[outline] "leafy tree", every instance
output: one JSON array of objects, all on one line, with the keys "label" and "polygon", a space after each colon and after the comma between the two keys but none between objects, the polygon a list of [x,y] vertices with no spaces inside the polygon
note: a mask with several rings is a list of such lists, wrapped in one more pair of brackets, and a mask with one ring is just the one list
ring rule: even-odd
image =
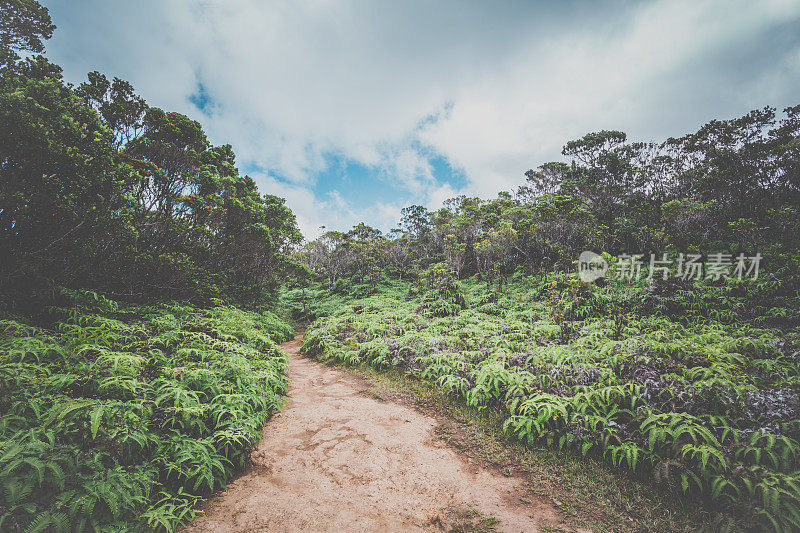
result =
[{"label": "leafy tree", "polygon": [[238,174],[231,146],[211,147],[199,123],[183,115],[149,107],[128,82],[91,71],[88,81],[75,88],[62,82],[61,69],[39,54],[20,59],[15,52],[41,52],[53,28],[46,9],[31,0],[1,1],[0,43],[6,62],[0,72],[0,129],[7,133],[0,141],[0,248],[9,259],[0,266],[3,292],[14,290],[11,300],[37,302],[23,297],[52,286],[89,287],[123,298],[167,297],[207,299],[224,296],[251,303],[276,289],[284,268],[289,268],[289,253],[301,238],[294,216],[281,198],[260,194],[253,179]]},{"label": "leafy tree", "polygon": [[398,236],[397,233],[402,233],[400,229],[392,230],[392,234],[395,238],[390,239],[387,243],[387,251],[386,255],[389,265],[397,272],[399,279],[403,279],[404,274],[408,267],[413,257],[413,252],[411,244],[408,239]]},{"label": "leafy tree", "polygon": [[0,140],[0,246],[4,251],[2,283],[22,289],[21,279],[42,276],[66,283],[86,278],[92,255],[108,246],[106,237],[123,202],[120,192],[127,176],[114,166],[111,134],[93,111],[85,106],[60,79],[41,79],[8,73],[0,79],[0,130],[7,132]]},{"label": "leafy tree", "polygon": [[444,238],[443,249],[447,264],[452,272],[459,278],[464,265],[466,253],[466,244],[458,241],[458,238],[453,234],[449,234]]},{"label": "leafy tree", "polygon": [[43,41],[50,38],[55,27],[52,23],[48,10],[35,0],[1,0],[0,5],[0,70],[12,66],[19,57],[16,52],[42,53],[44,49]]},{"label": "leafy tree", "polygon": [[96,110],[106,125],[114,134],[114,145],[118,149],[127,143],[137,138],[144,128],[144,118],[148,107],[143,98],[135,94],[132,85],[128,82],[115,77],[111,83],[101,72],[93,71],[88,74],[88,81],[81,84],[75,92],[90,107]]},{"label": "leafy tree", "polygon": [[522,199],[523,203],[532,203],[542,195],[547,194],[555,193],[569,173],[569,167],[566,163],[560,162],[548,162],[538,167],[537,171],[531,170],[525,172],[526,180],[526,184],[519,187],[517,195]]},{"label": "leafy tree", "polygon": [[498,226],[485,233],[476,245],[475,249],[478,259],[479,271],[487,277],[487,286],[494,280],[498,281],[501,290],[515,266],[511,252],[516,235],[510,221],[504,220]]},{"label": "leafy tree", "polygon": [[664,204],[662,208],[664,224],[668,234],[676,249],[682,251],[699,251],[701,255],[707,253],[709,244],[720,236],[714,232],[717,228],[715,217],[717,207],[714,202],[706,203],[693,199],[685,199],[681,200],[673,200]]},{"label": "leafy tree", "polygon": [[420,239],[424,238],[430,228],[430,214],[425,207],[417,205],[412,205],[401,210],[402,215],[401,226],[408,235],[414,239]]}]

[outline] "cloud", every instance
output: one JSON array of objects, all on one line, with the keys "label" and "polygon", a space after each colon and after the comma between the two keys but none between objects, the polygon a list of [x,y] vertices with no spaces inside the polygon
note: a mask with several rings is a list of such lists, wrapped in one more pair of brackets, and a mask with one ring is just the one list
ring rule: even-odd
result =
[{"label": "cloud", "polygon": [[[559,157],[564,142],[599,129],[623,129],[632,139],[655,140],[688,132],[710,119],[737,116],[762,105],[792,106],[800,79],[800,4],[794,1],[659,0],[634,4],[626,1],[510,2],[500,6],[486,2],[401,2],[208,0],[194,3],[154,0],[124,3],[100,1],[47,2],[59,28],[47,49],[72,81],[80,81],[88,70],[96,69],[128,79],[151,104],[184,112],[200,120],[215,143],[233,143],[241,167],[260,170],[259,182],[264,192],[285,196],[310,236],[319,224],[338,229],[361,220],[386,228],[394,225],[401,200],[436,207],[448,196],[461,193],[488,196],[519,186],[524,170]],[[333,160],[367,168],[367,179],[391,184],[391,198],[375,198],[370,205],[355,205],[354,194],[364,182],[318,183]],[[436,171],[434,159],[445,161],[462,179]]]},{"label": "cloud", "polygon": [[337,190],[333,190],[321,197],[306,186],[287,182],[263,173],[254,173],[252,176],[261,190],[286,199],[287,205],[291,206],[297,218],[298,226],[307,240],[311,240],[330,230],[346,230],[362,221],[367,221],[382,231],[387,232],[392,229],[401,215],[401,205],[396,205],[389,202],[379,202],[360,209],[352,207]]},{"label": "cloud", "polygon": [[[466,170],[473,189],[484,195],[511,186],[526,166],[558,157],[565,141],[599,129],[621,129],[647,141],[692,130],[711,118],[735,115],[769,103],[784,103],[800,70],[797,60],[798,40],[793,41],[794,55],[774,50],[775,58],[759,57],[756,62],[781,61],[782,74],[770,79],[771,92],[759,86],[763,77],[736,80],[743,65],[734,63],[727,70],[719,68],[719,56],[730,53],[741,43],[753,43],[798,12],[798,5],[778,2],[741,4],[727,11],[717,2],[655,2],[638,11],[627,26],[612,35],[587,31],[556,42],[536,44],[500,75],[470,85],[460,92],[446,120],[436,121],[423,131],[423,140]],[[717,70],[709,77],[700,70],[712,66]],[[752,72],[754,67],[745,62],[745,70]]]}]

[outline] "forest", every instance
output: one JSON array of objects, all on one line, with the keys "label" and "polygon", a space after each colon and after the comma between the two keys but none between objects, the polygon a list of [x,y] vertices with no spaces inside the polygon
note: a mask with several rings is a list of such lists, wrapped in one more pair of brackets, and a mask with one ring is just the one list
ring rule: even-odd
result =
[{"label": "forest", "polygon": [[[231,145],[212,146],[199,122],[185,115],[149,106],[129,82],[94,71],[80,85],[69,84],[43,51],[55,28],[47,9],[32,0],[0,2],[0,370],[0,531],[172,531],[196,517],[199,502],[247,468],[268,420],[285,404],[289,359],[277,345],[306,329],[302,352],[322,363],[375,370],[420,381],[471,407],[501,416],[508,438],[582,457],[686,501],[698,500],[715,519],[709,529],[800,531],[800,140],[800,107],[756,109],[739,118],[712,120],[693,133],[657,142],[630,140],[622,131],[600,130],[563,144],[563,159],[520,172],[519,187],[491,199],[457,196],[438,209],[409,205],[396,228],[386,233],[361,222],[348,231],[329,231],[309,242],[284,199],[259,191],[253,178],[239,173]],[[587,282],[579,273],[584,250],[603,264],[602,276]]]}]

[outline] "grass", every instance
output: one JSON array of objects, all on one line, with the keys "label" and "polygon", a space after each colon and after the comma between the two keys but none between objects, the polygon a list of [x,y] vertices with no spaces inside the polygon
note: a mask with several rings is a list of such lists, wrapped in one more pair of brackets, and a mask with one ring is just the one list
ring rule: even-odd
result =
[{"label": "grass", "polygon": [[[450,508],[445,510],[446,518],[450,533],[489,533],[497,531],[496,526],[500,523],[496,518],[482,514],[479,510],[473,509]],[[440,524],[431,524],[435,526]]]}]

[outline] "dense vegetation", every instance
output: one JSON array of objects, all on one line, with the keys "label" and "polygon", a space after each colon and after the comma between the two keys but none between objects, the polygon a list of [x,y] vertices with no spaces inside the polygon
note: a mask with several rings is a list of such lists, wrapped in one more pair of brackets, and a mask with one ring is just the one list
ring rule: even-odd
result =
[{"label": "dense vegetation", "polygon": [[[500,413],[510,434],[532,445],[549,445],[594,457],[688,497],[700,497],[734,527],[800,530],[800,238],[800,107],[757,109],[738,119],[711,121],[695,132],[657,144],[629,141],[623,131],[603,130],[565,144],[563,162],[549,162],[525,173],[525,185],[490,200],[459,196],[433,212],[419,205],[405,208],[400,226],[387,234],[363,224],[303,244],[292,213],[281,198],[260,194],[252,178],[240,175],[230,145],[213,146],[196,120],[147,105],[128,82],[93,72],[77,87],[63,81],[60,68],[41,54],[55,28],[46,9],[33,0],[0,0],[0,311],[0,531],[171,529],[193,516],[197,498],[223,485],[246,462],[263,425],[285,393],[287,360],[274,343],[291,336],[291,328],[274,311],[314,322],[305,339],[305,350],[322,360],[394,370],[434,384],[470,405]],[[583,250],[599,251],[610,268],[606,277],[586,284],[575,274],[575,264]],[[641,275],[624,276],[624,256],[639,255]]]},{"label": "dense vegetation", "polygon": [[211,146],[199,123],[183,115],[148,106],[128,82],[93,72],[76,88],[63,81],[60,68],[36,53],[43,51],[43,42],[54,30],[46,10],[32,0],[0,2],[3,14],[0,29],[0,132],[0,173],[3,182],[0,191],[0,310],[28,312],[44,305],[53,286],[88,287],[120,299],[177,298],[207,303],[214,297],[227,297],[247,305],[270,300],[287,266],[288,246],[302,239],[293,215],[281,198],[259,194],[253,179],[239,174],[230,145]]},{"label": "dense vegetation", "polygon": [[126,530],[163,527],[167,529],[194,516],[194,506],[201,495],[225,484],[249,459],[249,453],[260,440],[262,427],[286,391],[286,357],[275,344],[291,335],[291,330],[273,315],[246,312],[224,306],[203,310],[176,304],[126,308],[93,293],[78,293],[64,298],[65,307],[50,308],[51,326],[43,328],[13,320],[0,320],[0,405],[3,415],[0,421],[0,530],[54,531]]},{"label": "dense vegetation", "polygon": [[[769,285],[684,287],[666,284],[630,286],[619,281],[602,288],[583,284],[573,275],[556,274],[549,277],[518,277],[510,285],[507,295],[490,292],[474,279],[433,288],[396,284],[375,296],[358,300],[333,316],[316,322],[305,336],[304,350],[323,361],[394,369],[433,383],[472,406],[497,410],[506,417],[506,430],[527,442],[547,444],[600,458],[635,475],[651,477],[668,490],[701,495],[712,506],[737,516],[739,526],[790,530],[799,527],[800,497],[800,393],[800,335],[795,331],[787,336],[759,320],[752,325],[730,320],[728,313],[748,299],[748,292],[770,291]],[[680,307],[680,319],[670,317]],[[711,319],[714,310],[724,311]]]},{"label": "dense vegetation", "polygon": [[[494,409],[506,418],[506,431],[531,444],[543,443],[595,457],[689,497],[701,496],[711,508],[727,512],[730,526],[785,531],[800,529],[800,276],[796,270],[800,260],[800,106],[786,109],[781,117],[769,107],[732,120],[712,121],[693,133],[658,144],[630,143],[621,131],[601,131],[567,143],[563,151],[569,162],[550,162],[526,173],[526,184],[493,200],[458,196],[433,213],[418,205],[406,208],[399,228],[386,235],[361,223],[348,232],[329,232],[298,250],[297,257],[313,272],[317,285],[287,291],[284,302],[296,317],[332,316],[316,321],[305,338],[305,350],[322,360],[394,369],[434,383],[473,406]],[[583,251],[599,250],[610,271],[594,283],[583,283],[574,268]]]},{"label": "dense vegetation", "polygon": [[[40,55],[54,28],[46,9],[33,0],[2,0],[0,4],[0,203],[0,531],[103,531],[170,530],[194,516],[198,499],[223,485],[248,462],[263,427],[286,393],[286,357],[275,344],[293,335],[288,323],[265,309],[276,307],[275,293],[285,270],[293,268],[287,257],[288,247],[301,239],[294,216],[280,198],[259,194],[252,179],[238,174],[230,146],[211,146],[198,123],[185,116],[149,107],[127,82],[94,72],[77,88],[63,81],[60,68]],[[231,306],[233,302],[259,311],[244,311]]]},{"label": "dense vegetation", "polygon": [[432,212],[421,206],[406,207],[399,227],[386,235],[362,223],[347,232],[331,231],[304,246],[296,256],[333,290],[338,280],[375,282],[390,276],[399,279],[416,278],[428,265],[443,261],[458,279],[477,274],[500,289],[514,272],[545,274],[552,271],[571,271],[583,250],[604,251],[612,255],[641,255],[645,266],[653,259],[697,256],[705,278],[711,261],[729,266],[727,274],[735,274],[731,264],[739,254],[763,256],[762,265],[786,294],[795,294],[800,284],[797,269],[800,260],[800,105],[785,109],[782,117],[772,108],[758,109],[738,119],[710,122],[694,133],[658,144],[627,141],[624,132],[601,131],[567,143],[562,151],[569,162],[550,162],[526,173],[526,182],[513,194],[504,191],[494,200],[462,196],[446,201],[444,207]]}]

